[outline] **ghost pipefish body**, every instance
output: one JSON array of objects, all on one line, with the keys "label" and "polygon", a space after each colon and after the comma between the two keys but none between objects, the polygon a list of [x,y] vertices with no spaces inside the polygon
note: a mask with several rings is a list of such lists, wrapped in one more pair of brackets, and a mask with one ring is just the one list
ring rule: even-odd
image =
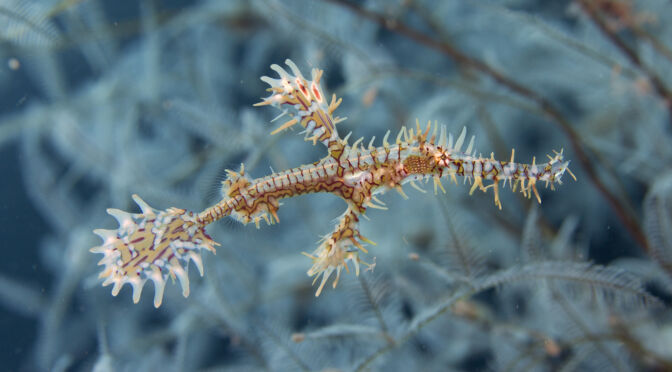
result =
[{"label": "ghost pipefish body", "polygon": [[246,174],[243,166],[237,171],[227,170],[228,176],[222,183],[222,200],[199,213],[173,208],[158,210],[151,207],[138,196],[132,195],[142,213],[130,213],[110,208],[107,212],[117,219],[120,226],[115,230],[94,230],[103,240],[102,245],[92,248],[91,252],[104,254],[98,265],[105,265],[100,275],[104,286],[113,285],[112,294],[116,296],[126,282],[132,286],[134,303],[139,301],[144,284],[150,279],[155,285],[154,306],[160,307],[167,278],[179,280],[185,297],[189,295],[188,263],[192,260],[203,276],[202,250],[214,252],[217,244],[205,231],[206,226],[228,215],[245,224],[252,222],[259,228],[261,221],[271,224],[278,222],[279,200],[304,194],[325,192],[335,194],[346,202],[347,208],[330,234],[324,237],[310,255],[312,265],[307,273],[314,278],[313,284],[320,280],[315,296],[319,296],[330,276],[334,273],[333,288],[337,285],[342,270],[351,262],[357,275],[360,269],[360,252],[367,253],[365,246],[375,244],[359,232],[358,221],[368,208],[387,209],[377,196],[393,188],[406,199],[402,186],[407,183],[423,191],[416,182],[433,180],[434,192],[445,191],[441,179],[446,178],[457,184],[459,177],[471,182],[470,195],[476,190],[493,192],[495,205],[501,209],[499,190],[508,183],[514,192],[517,188],[528,198],[533,195],[541,203],[537,182],[554,188],[566,171],[575,179],[563,157],[562,151],[549,155],[546,163],[523,164],[514,162],[514,151],[509,161],[496,160],[493,154],[488,157],[476,156],[473,136],[464,150],[466,127],[455,140],[445,127],[429,123],[423,129],[416,120],[415,128],[402,128],[390,143],[390,131],[385,134],[380,146],[374,146],[374,136],[365,147],[361,138],[349,144],[349,135],[342,138],[338,135],[337,124],[345,119],[333,115],[342,100],[333,95],[329,101],[321,89],[320,81],[323,71],[316,68],[312,70],[311,80],[307,80],[292,61],[287,59],[290,72],[275,64],[271,66],[279,78],[261,77],[269,86],[270,95],[254,106],[270,105],[280,109],[289,119],[272,131],[272,135],[297,125],[301,127],[305,140],[326,146],[327,155],[319,161],[252,179]]}]

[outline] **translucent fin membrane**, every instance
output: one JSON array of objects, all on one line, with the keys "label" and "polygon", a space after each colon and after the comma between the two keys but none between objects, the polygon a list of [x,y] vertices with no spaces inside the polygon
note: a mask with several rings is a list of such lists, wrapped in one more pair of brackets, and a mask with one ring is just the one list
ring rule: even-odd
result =
[{"label": "translucent fin membrane", "polygon": [[108,209],[108,213],[118,220],[120,227],[115,230],[98,229],[93,232],[103,239],[103,244],[89,250],[94,253],[101,253],[105,256],[97,263],[105,266],[98,278],[104,278],[103,286],[113,284],[112,293],[115,297],[124,285],[129,282],[133,289],[133,302],[138,303],[144,285],[147,280],[153,281],[155,286],[154,307],[160,307],[167,277],[179,280],[185,297],[189,296],[188,261],[194,261],[202,277],[203,269],[201,250],[205,249],[215,253],[215,242],[205,233],[204,226],[195,214],[181,209],[171,208],[164,211],[155,210],[136,195],[132,195],[134,200],[140,207],[143,213],[133,214],[116,209]]}]

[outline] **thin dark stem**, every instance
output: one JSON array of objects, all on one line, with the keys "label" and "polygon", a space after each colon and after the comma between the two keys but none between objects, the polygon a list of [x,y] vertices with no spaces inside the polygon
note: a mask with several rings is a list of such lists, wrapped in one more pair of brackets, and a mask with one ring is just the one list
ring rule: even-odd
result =
[{"label": "thin dark stem", "polygon": [[481,72],[490,77],[503,86],[520,95],[536,103],[545,114],[566,134],[579,161],[592,183],[604,197],[634,239],[647,254],[651,253],[644,233],[635,214],[629,206],[627,201],[622,201],[610,191],[600,178],[589,151],[583,144],[579,134],[575,131],[567,118],[546,98],[508,76],[477,59],[463,53],[448,43],[437,40],[410,27],[397,19],[389,19],[383,15],[363,8],[347,0],[325,0],[344,7],[363,17],[368,19],[391,31],[416,41],[421,44],[445,54],[459,64]]},{"label": "thin dark stem", "polygon": [[370,288],[364,276],[359,276],[360,283],[368,302],[373,310],[376,317],[379,323],[381,331],[387,340],[387,341],[392,343],[394,342],[390,335],[387,324],[386,324],[379,306],[376,300],[371,292]]},{"label": "thin dark stem", "polygon": [[605,36],[626,56],[628,60],[645,74],[651,83],[656,92],[665,102],[670,112],[670,122],[672,125],[672,94],[660,77],[643,62],[635,50],[630,47],[621,37],[608,26],[606,22],[600,14],[596,5],[591,0],[580,0],[579,2],[582,8],[585,12]]}]

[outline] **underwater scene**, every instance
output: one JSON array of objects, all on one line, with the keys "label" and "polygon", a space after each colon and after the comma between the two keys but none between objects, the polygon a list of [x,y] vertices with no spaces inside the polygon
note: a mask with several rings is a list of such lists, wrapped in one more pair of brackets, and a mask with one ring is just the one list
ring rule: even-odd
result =
[{"label": "underwater scene", "polygon": [[672,371],[672,21],[672,3],[664,0],[119,0],[0,0],[0,371]]}]

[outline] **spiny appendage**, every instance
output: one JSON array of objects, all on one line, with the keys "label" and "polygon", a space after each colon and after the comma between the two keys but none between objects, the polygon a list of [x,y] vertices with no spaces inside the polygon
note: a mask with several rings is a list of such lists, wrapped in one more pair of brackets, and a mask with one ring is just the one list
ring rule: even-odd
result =
[{"label": "spiny appendage", "polygon": [[273,135],[298,123],[304,128],[305,140],[310,141],[314,144],[318,141],[329,147],[329,141],[336,141],[339,137],[335,125],[346,118],[333,117],[333,113],[342,101],[332,94],[331,102],[327,104],[327,99],[324,95],[320,86],[320,81],[323,71],[314,67],[312,71],[312,80],[308,81],[303,76],[298,67],[289,58],[284,62],[289,66],[293,74],[289,73],[277,64],[271,65],[271,69],[277,72],[280,78],[275,79],[265,76],[260,79],[271,86],[267,89],[272,94],[254,106],[271,105],[284,111],[272,121],[274,121],[288,113],[290,120],[286,121],[272,132]]},{"label": "spiny appendage", "polygon": [[103,239],[103,245],[89,249],[94,253],[105,254],[98,264],[106,266],[98,278],[105,278],[103,286],[114,284],[112,294],[116,296],[125,283],[130,283],[133,289],[133,302],[138,303],[144,285],[147,280],[153,281],[155,286],[154,307],[160,307],[167,277],[179,280],[185,297],[189,295],[188,260],[194,261],[202,277],[203,269],[201,250],[205,249],[214,253],[216,244],[205,232],[204,225],[194,213],[175,208],[170,208],[164,211],[154,210],[137,195],[133,195],[134,201],[140,206],[142,213],[132,214],[116,209],[107,209],[108,213],[118,220],[120,227],[115,230],[98,229],[93,231]]},{"label": "spiny appendage", "polygon": [[269,225],[280,221],[277,212],[280,206],[278,200],[274,197],[272,192],[263,193],[264,188],[259,189],[259,180],[252,180],[245,173],[244,165],[242,163],[239,172],[227,170],[228,176],[226,180],[222,182],[222,192],[223,200],[216,205],[201,213],[202,216],[213,210],[221,216],[229,215],[244,224],[254,222],[258,229],[260,226],[260,221],[263,220]]},{"label": "spiny appendage", "polygon": [[[534,195],[537,201],[541,204],[541,198],[536,186],[537,182],[544,182],[547,189],[550,185],[551,190],[555,190],[555,183],[562,184],[561,177],[567,171],[576,182],[576,178],[569,168],[569,161],[563,161],[563,151],[558,152],[554,151],[554,156],[547,155],[549,162],[542,164],[536,164],[536,158],[533,159],[531,164],[514,163],[514,156],[515,152],[513,149],[510,162],[500,162],[494,159],[494,153],[488,158],[480,157],[474,161],[473,182],[469,194],[471,195],[477,188],[484,192],[491,188],[493,189],[495,204],[501,209],[501,202],[499,196],[499,184],[502,180],[502,186],[506,186],[507,180],[514,193],[520,185],[520,191],[525,197],[530,198]],[[483,180],[492,180],[493,182],[487,186],[483,184]]]},{"label": "spiny appendage", "polygon": [[[530,198],[533,192],[539,204],[541,200],[536,185],[537,181],[542,181],[554,191],[554,183],[562,184],[561,178],[566,170],[576,180],[568,166],[570,161],[563,161],[563,151],[554,152],[554,156],[548,155],[549,162],[537,165],[534,157],[531,164],[514,163],[514,150],[508,162],[496,160],[492,152],[488,159],[476,154],[473,135],[464,153],[461,148],[466,137],[466,127],[454,142],[452,135],[446,136],[445,127],[441,126],[440,134],[437,138],[437,124],[432,127],[428,121],[426,129],[422,130],[416,120],[416,130],[403,128],[400,132],[398,138],[402,137],[406,140],[401,142],[401,146],[419,149],[403,159],[405,169],[412,175],[432,176],[434,180],[434,191],[441,190],[445,193],[445,189],[441,183],[441,177],[448,177],[457,185],[457,177],[462,177],[471,183],[470,196],[477,189],[486,193],[488,189],[493,189],[495,204],[501,209],[501,202],[499,196],[500,180],[505,187],[507,180],[515,193],[519,185],[524,196]],[[484,180],[493,181],[485,186]]]},{"label": "spiny appendage", "polygon": [[[564,161],[562,148],[560,152],[554,151],[554,156],[547,155],[549,162],[542,164],[536,164],[536,159],[533,158],[532,164],[518,164],[518,170],[516,170],[517,177],[513,185],[513,191],[516,192],[516,186],[520,183],[521,192],[530,199],[533,192],[539,204],[542,202],[536,187],[536,183],[540,181],[544,182],[546,187],[550,186],[551,190],[555,190],[554,183],[563,184],[561,179],[565,172],[568,172],[575,182],[576,178],[569,168],[569,161]],[[525,177],[519,175],[527,173]],[[514,153],[512,150],[512,160]]]},{"label": "spiny appendage", "polygon": [[349,207],[340,220],[334,231],[330,235],[323,237],[320,244],[316,250],[311,254],[303,253],[313,260],[313,264],[307,273],[310,277],[314,276],[313,284],[315,284],[320,277],[323,277],[315,294],[316,297],[320,295],[325,284],[333,272],[336,271],[336,276],[333,282],[333,288],[337,286],[340,276],[341,270],[344,268],[349,272],[347,261],[351,261],[354,265],[356,275],[359,275],[359,263],[369,266],[357,256],[360,250],[365,253],[369,253],[362,245],[364,242],[375,246],[375,243],[361,235],[358,229],[358,213],[354,208]]}]

